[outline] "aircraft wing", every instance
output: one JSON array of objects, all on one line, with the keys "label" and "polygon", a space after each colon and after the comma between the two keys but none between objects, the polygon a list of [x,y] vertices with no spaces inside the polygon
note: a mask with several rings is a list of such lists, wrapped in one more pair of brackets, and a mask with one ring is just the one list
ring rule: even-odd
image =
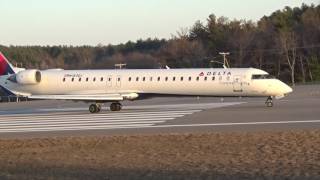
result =
[{"label": "aircraft wing", "polygon": [[100,94],[98,95],[31,95],[27,97],[30,99],[39,99],[56,100],[70,100],[89,101],[121,101],[125,98],[120,94]]}]

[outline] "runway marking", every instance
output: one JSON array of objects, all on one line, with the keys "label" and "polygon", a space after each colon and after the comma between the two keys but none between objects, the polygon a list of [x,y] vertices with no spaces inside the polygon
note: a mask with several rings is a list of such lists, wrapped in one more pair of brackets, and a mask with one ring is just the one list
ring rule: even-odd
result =
[{"label": "runway marking", "polygon": [[160,109],[159,111],[143,112],[121,112],[114,113],[92,114],[60,114],[58,115],[53,113],[51,114],[28,114],[10,115],[0,116],[0,133],[11,132],[30,132],[53,131],[78,130],[101,129],[108,129],[131,128],[138,128],[142,127],[151,126],[157,123],[163,123],[173,119],[201,111],[201,109],[185,110],[177,110],[169,111]]},{"label": "runway marking", "polygon": [[[10,127],[15,128],[15,127],[22,128],[31,128],[35,129],[35,128],[50,127],[64,127],[69,124],[71,125],[72,123],[72,127],[91,126],[96,126],[111,125],[115,126],[120,125],[128,125],[128,123],[126,122],[103,122],[85,123],[81,123],[73,124],[75,123],[61,122],[63,123],[49,124],[37,124],[37,126],[35,127],[35,124],[25,125],[10,125]],[[172,118],[164,118],[161,120],[152,120],[148,121],[149,124],[151,124],[165,122],[165,120],[168,120]],[[147,122],[141,122],[141,121],[139,122],[130,122],[130,125],[135,124],[144,124]],[[0,130],[4,129],[8,129],[7,127],[3,128],[4,127],[0,127]]]},{"label": "runway marking", "polygon": [[152,126],[149,128],[160,128],[177,127],[193,127],[210,126],[231,126],[248,125],[258,125],[275,124],[291,124],[308,123],[320,123],[320,120],[306,120],[304,121],[279,121],[261,122],[251,122],[233,123],[217,123],[199,124],[181,124],[163,125]]},{"label": "runway marking", "polygon": [[[155,116],[160,114],[161,116],[163,113],[163,111],[142,112],[120,112],[122,111],[118,112],[105,113],[97,114],[89,114],[91,113],[83,114],[52,114],[54,113],[47,114],[29,114],[9,115],[4,115],[0,116],[0,119],[5,118],[20,118],[18,119],[29,118],[31,115],[34,119],[34,117],[45,117],[43,118],[50,117],[54,117],[54,115],[56,115],[60,117],[70,117],[68,116],[77,117],[87,117],[92,118],[109,116],[107,117],[116,117],[123,116],[121,117],[128,116],[137,116],[141,117],[141,115],[150,115]],[[167,111],[171,113],[169,114],[175,115],[192,113],[202,111],[200,110],[189,110],[187,111]]]},{"label": "runway marking", "polygon": [[[125,106],[123,107],[123,111],[121,111],[121,113],[125,113],[131,110],[135,110],[135,112],[147,112],[161,110],[166,110],[170,111],[179,110],[186,110],[201,109],[199,110],[207,109],[223,107],[228,106],[242,104],[246,102],[223,102],[221,103],[203,103],[185,104],[155,105],[151,105],[129,106]],[[66,108],[40,108],[36,109],[34,108],[26,109],[2,110],[0,111],[0,115],[15,115],[20,114],[18,115],[25,114],[30,114],[34,115],[36,113],[55,113],[59,114],[67,112],[71,112],[76,113],[81,111],[88,112],[88,108],[80,107],[78,108],[68,107]],[[108,113],[113,114],[118,114],[118,112],[111,112],[108,110]],[[110,108],[104,108],[103,110],[109,109]]]},{"label": "runway marking", "polygon": [[6,132],[41,132],[58,131],[62,131],[83,130],[105,130],[126,129],[139,129],[156,128],[160,128],[181,127],[191,127],[212,126],[222,126],[243,125],[254,125],[275,124],[288,124],[309,123],[320,123],[320,120],[307,120],[305,121],[292,121],[264,122],[254,122],[234,123],[222,123],[202,124],[183,124],[163,125],[157,125],[145,123],[146,124],[128,125],[120,125],[104,126],[100,126],[94,125],[86,127],[60,127],[55,129],[49,128],[43,128],[17,129],[7,129]]},{"label": "runway marking", "polygon": [[[32,120],[28,119],[24,120],[16,120],[6,121],[2,120],[0,123],[0,127],[2,125],[12,124],[31,123],[36,123],[34,124],[41,123],[51,123],[68,122],[72,123],[77,122],[86,122],[90,123],[97,122],[105,122],[106,120],[109,122],[122,122],[135,120],[136,121],[140,121],[151,120],[158,119],[156,120],[167,119],[173,119],[175,118],[184,116],[185,115],[175,116],[169,116],[163,115],[165,116],[157,116],[151,117],[153,116],[139,117],[133,117],[128,119],[114,118],[100,117],[102,118],[96,118],[92,120],[89,119],[91,118],[74,118],[70,117],[64,120],[65,119],[56,119],[58,118],[53,119],[51,118],[47,120],[48,119],[37,119],[37,118]],[[34,121],[34,120],[38,120],[39,121]]]},{"label": "runway marking", "polygon": [[1,133],[24,132],[44,132],[61,131],[84,130],[101,130],[120,129],[124,129],[139,128],[148,127],[154,124],[144,123],[146,124],[132,125],[122,125],[104,126],[100,126],[102,125],[97,126],[91,125],[93,126],[79,127],[67,127],[51,128],[53,127],[45,128],[37,128],[19,129],[15,129],[17,128],[11,129],[6,129],[6,131],[0,131]]},{"label": "runway marking", "polygon": [[[64,109],[65,111],[60,112],[55,109],[42,109],[36,111],[39,113],[9,114],[0,115],[0,133],[17,132],[35,132],[56,131],[79,130],[97,130],[137,128],[157,127],[161,123],[166,123],[177,118],[199,112],[205,109],[221,107],[239,104],[241,103],[206,103],[204,104],[187,104],[165,105],[139,106],[128,106],[127,109],[131,109],[132,111],[109,112],[96,114],[85,113],[83,112],[80,113],[76,111],[66,112],[71,109]],[[74,110],[76,108],[70,108]]]}]

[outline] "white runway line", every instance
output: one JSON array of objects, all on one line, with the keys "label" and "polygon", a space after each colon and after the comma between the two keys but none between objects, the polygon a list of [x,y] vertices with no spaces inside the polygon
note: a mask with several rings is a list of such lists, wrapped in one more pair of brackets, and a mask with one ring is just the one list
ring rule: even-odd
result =
[{"label": "white runway line", "polygon": [[[241,104],[246,103],[244,102],[221,102],[217,103],[203,103],[183,104],[176,104],[164,105],[166,104],[160,105],[145,105],[133,106],[127,105],[129,106],[123,106],[123,110],[127,111],[128,110],[133,110],[145,112],[148,110],[160,110],[158,109],[167,110],[177,110],[181,109],[185,110],[200,109],[208,109],[222,107]],[[25,111],[32,114],[36,113],[51,112],[80,112],[78,111],[88,112],[88,108],[86,107],[72,108],[74,107],[69,107],[65,108],[43,108],[33,109],[13,110],[9,110],[10,113],[19,112],[17,113],[25,112]],[[5,115],[8,111],[1,110],[0,113]],[[102,111],[109,111],[110,113],[109,109],[104,107]]]},{"label": "white runway line", "polygon": [[[239,104],[241,103],[207,103],[203,104],[186,104],[164,105],[136,106],[127,106],[127,110],[133,110],[135,111],[106,112],[97,114],[83,113],[76,112],[76,111],[85,109],[83,108],[47,109],[38,109],[33,113],[0,115],[0,133],[17,132],[37,132],[54,131],[89,130],[117,129],[140,128],[157,127],[157,124],[167,122],[171,120],[198,112],[199,112],[205,109],[221,107]],[[68,111],[72,111],[69,114]]]},{"label": "white runway line", "polygon": [[162,125],[152,126],[149,128],[161,128],[178,127],[193,127],[210,126],[231,126],[248,125],[259,125],[276,124],[293,124],[310,123],[320,123],[320,120],[304,120],[300,121],[278,121],[260,122],[251,122],[233,123],[220,123],[196,124],[180,124],[166,125]]},{"label": "white runway line", "polygon": [[7,129],[4,131],[0,131],[0,133],[19,132],[43,132],[58,131],[62,131],[81,130],[101,130],[120,129],[124,129],[139,128],[148,127],[154,124],[150,124],[146,123],[147,124],[131,125],[113,125],[107,126],[95,125],[83,127],[66,127],[50,128],[52,127],[46,128],[38,128],[20,129]]},{"label": "white runway line", "polygon": [[44,119],[38,120],[40,119],[33,120],[27,119],[29,120],[21,120],[17,121],[13,120],[5,121],[0,122],[0,129],[1,127],[1,126],[5,126],[13,124],[23,125],[24,124],[53,124],[64,123],[68,124],[77,123],[91,123],[110,122],[115,122],[113,123],[122,122],[132,122],[145,121],[169,119],[174,119],[178,117],[182,117],[183,115],[179,116],[166,116],[146,117],[139,117],[131,118],[117,119],[109,118],[81,119],[76,118],[60,119],[52,119],[48,120]]},{"label": "white runway line", "polygon": [[179,110],[172,110],[168,111],[164,109],[159,109],[158,111],[130,112],[110,112],[98,114],[66,114],[68,113],[60,114],[53,113],[45,114],[30,114],[8,115],[0,116],[0,133],[17,132],[32,132],[55,131],[80,130],[105,129],[135,128],[139,128],[144,127],[155,125],[157,123],[163,123],[173,119],[201,111],[201,109],[184,110],[181,106]]},{"label": "white runway line", "polygon": [[103,122],[85,123],[77,123],[77,124],[65,122],[61,123],[51,124],[42,124],[34,125],[36,124],[22,125],[9,125],[9,126],[4,128],[0,127],[0,130],[4,129],[13,128],[32,128],[37,129],[35,128],[53,127],[66,127],[66,125],[72,125],[72,127],[89,126],[93,126],[102,125],[100,126],[107,125],[126,125],[139,124],[143,124],[147,123],[151,124],[165,122],[165,120],[168,120],[172,118],[164,118],[161,120],[150,120],[142,122],[140,121],[134,121],[129,123],[127,122]]},{"label": "white runway line", "polygon": [[31,115],[20,117],[4,117],[0,116],[0,123],[1,121],[14,120],[18,120],[35,119],[47,119],[45,120],[51,119],[55,119],[58,117],[60,118],[58,119],[69,118],[88,119],[114,119],[133,118],[148,117],[159,117],[157,116],[163,117],[161,116],[174,117],[184,115],[191,114],[199,111],[195,111],[191,113],[190,112],[180,113],[169,113],[165,112],[160,114],[161,113],[153,114],[143,114],[127,115],[123,115],[120,113],[117,115],[107,115],[109,114],[101,115],[97,116],[93,115],[92,116],[88,115],[77,116],[69,115],[61,115],[55,116],[57,115],[49,116],[51,115],[41,116],[29,116]]},{"label": "white runway line", "polygon": [[106,122],[104,121],[113,122],[120,122],[133,121],[131,120],[138,121],[143,121],[147,120],[160,119],[164,118],[166,119],[170,118],[173,119],[175,118],[184,116],[185,115],[175,116],[169,116],[163,115],[165,116],[156,116],[152,117],[152,116],[143,117],[123,118],[96,118],[92,119],[88,118],[73,118],[71,117],[63,119],[56,119],[58,118],[52,119],[53,118],[48,119],[42,118],[44,119],[35,119],[29,120],[31,119],[19,120],[14,120],[6,121],[2,120],[0,123],[0,127],[1,126],[9,124],[17,124],[36,123],[34,124],[41,123],[53,123],[68,122],[72,123],[83,122],[93,123],[94,122]]},{"label": "white runway line", "polygon": [[55,115],[61,117],[70,117],[68,116],[77,117],[88,117],[92,118],[101,117],[107,117],[105,116],[112,117],[116,117],[123,116],[121,117],[128,116],[132,116],[151,115],[156,115],[160,114],[160,115],[165,113],[168,114],[185,114],[197,112],[202,111],[200,110],[189,110],[187,111],[162,111],[142,112],[121,112],[123,111],[117,112],[111,112],[95,114],[88,113],[86,114],[56,114],[52,113],[48,114],[32,114],[4,115],[0,115],[0,119],[5,118],[19,118],[38,117],[54,117]]}]

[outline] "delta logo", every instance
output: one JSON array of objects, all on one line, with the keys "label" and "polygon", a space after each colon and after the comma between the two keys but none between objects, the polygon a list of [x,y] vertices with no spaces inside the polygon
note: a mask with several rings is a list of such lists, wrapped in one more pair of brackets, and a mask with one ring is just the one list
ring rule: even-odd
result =
[{"label": "delta logo", "polygon": [[202,72],[198,75],[200,76],[204,76],[204,72]]}]

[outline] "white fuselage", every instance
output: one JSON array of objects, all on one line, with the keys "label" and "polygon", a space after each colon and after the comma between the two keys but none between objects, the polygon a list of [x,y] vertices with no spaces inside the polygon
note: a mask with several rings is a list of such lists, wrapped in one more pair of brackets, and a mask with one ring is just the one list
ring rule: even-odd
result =
[{"label": "white fuselage", "polygon": [[1,78],[0,83],[2,86],[13,91],[18,94],[25,95],[85,95],[122,94],[127,94],[134,93],[140,95],[146,94],[163,95],[184,95],[207,96],[283,96],[293,90],[282,82],[274,78],[262,79],[252,79],[253,75],[269,75],[264,71],[252,68],[235,68],[221,69],[207,68],[205,69],[139,69],[131,70],[127,69],[117,70],[49,70],[41,71],[41,80],[38,84],[24,85],[12,82],[7,78]]}]

